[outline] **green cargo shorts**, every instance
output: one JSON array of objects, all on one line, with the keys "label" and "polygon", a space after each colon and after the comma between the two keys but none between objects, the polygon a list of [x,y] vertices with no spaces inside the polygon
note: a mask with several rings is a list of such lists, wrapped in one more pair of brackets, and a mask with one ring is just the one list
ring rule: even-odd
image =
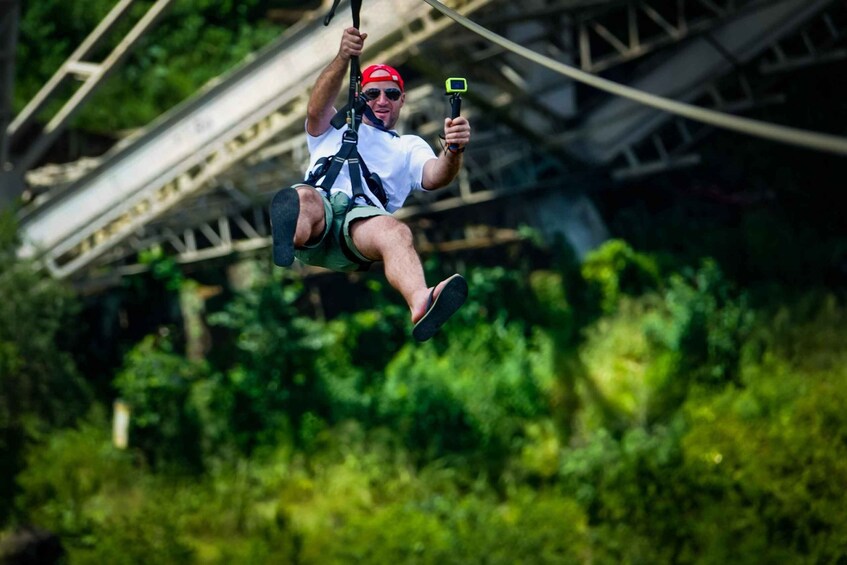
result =
[{"label": "green cargo shorts", "polygon": [[377,216],[391,214],[383,209],[366,205],[356,205],[347,212],[349,197],[341,192],[335,192],[328,200],[323,190],[315,189],[319,191],[323,197],[326,225],[324,232],[316,243],[295,249],[295,256],[302,262],[310,265],[323,267],[331,270],[348,272],[367,269],[373,262],[362,255],[354,245],[350,233],[350,225],[355,221]]}]

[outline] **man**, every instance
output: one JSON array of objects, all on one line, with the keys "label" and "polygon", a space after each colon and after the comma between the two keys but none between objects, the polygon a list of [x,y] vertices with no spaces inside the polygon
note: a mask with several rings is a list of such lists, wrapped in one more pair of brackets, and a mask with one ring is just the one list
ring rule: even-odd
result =
[{"label": "man", "polygon": [[[396,70],[386,65],[373,65],[362,71],[362,89],[368,108],[358,129],[357,150],[368,171],[378,174],[385,193],[385,203],[378,198],[379,190],[365,178],[359,183],[365,195],[351,199],[354,187],[346,163],[330,186],[321,186],[320,177],[308,176],[313,185],[301,184],[279,191],[270,206],[275,263],[281,266],[291,265],[295,256],[305,263],[342,271],[362,269],[377,261],[383,261],[386,279],[405,299],[410,309],[414,337],[421,341],[429,339],[462,305],[467,295],[467,283],[458,273],[431,287],[427,286],[419,256],[414,248],[411,229],[391,215],[413,190],[433,190],[449,185],[461,167],[463,150],[470,140],[470,124],[462,117],[444,119],[445,149],[437,156],[422,138],[411,135],[398,136],[393,130],[405,101],[404,81]],[[317,79],[308,104],[306,127],[308,145],[311,155],[310,172],[320,168],[322,157],[331,157],[339,151],[349,126],[337,129],[330,124],[337,111],[333,106],[343,84],[348,84],[348,66],[352,57],[360,57],[367,35],[351,26],[343,32],[339,51]]]}]

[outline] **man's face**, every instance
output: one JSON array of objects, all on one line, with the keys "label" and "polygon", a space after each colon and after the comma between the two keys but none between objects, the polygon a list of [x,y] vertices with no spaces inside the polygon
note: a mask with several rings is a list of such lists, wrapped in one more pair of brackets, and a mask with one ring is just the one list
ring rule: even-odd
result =
[{"label": "man's face", "polygon": [[[393,129],[399,117],[400,110],[404,104],[405,100],[405,93],[399,91],[399,87],[395,82],[390,81],[370,82],[362,87],[362,91],[368,99],[368,104],[373,111],[377,118],[382,120],[386,128]],[[370,125],[375,125],[365,116],[362,121]],[[399,97],[395,100],[391,100],[391,95],[396,96],[396,92],[400,92]]]}]

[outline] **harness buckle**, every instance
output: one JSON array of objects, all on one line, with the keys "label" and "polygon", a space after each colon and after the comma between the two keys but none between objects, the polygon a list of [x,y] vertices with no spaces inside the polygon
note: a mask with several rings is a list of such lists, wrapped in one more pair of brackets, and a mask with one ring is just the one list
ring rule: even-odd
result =
[{"label": "harness buckle", "polygon": [[342,136],[342,141],[350,143],[357,143],[358,139],[358,133],[351,129],[346,129]]}]

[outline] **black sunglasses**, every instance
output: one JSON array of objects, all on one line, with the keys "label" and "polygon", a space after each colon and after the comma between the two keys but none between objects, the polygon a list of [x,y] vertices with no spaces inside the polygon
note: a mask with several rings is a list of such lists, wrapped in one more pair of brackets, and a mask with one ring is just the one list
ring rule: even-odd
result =
[{"label": "black sunglasses", "polygon": [[384,90],[384,91],[378,88],[371,88],[363,91],[364,96],[370,101],[377,100],[379,97],[381,92],[384,92],[387,98],[392,101],[398,101],[402,93],[400,89],[394,88],[389,88]]}]

